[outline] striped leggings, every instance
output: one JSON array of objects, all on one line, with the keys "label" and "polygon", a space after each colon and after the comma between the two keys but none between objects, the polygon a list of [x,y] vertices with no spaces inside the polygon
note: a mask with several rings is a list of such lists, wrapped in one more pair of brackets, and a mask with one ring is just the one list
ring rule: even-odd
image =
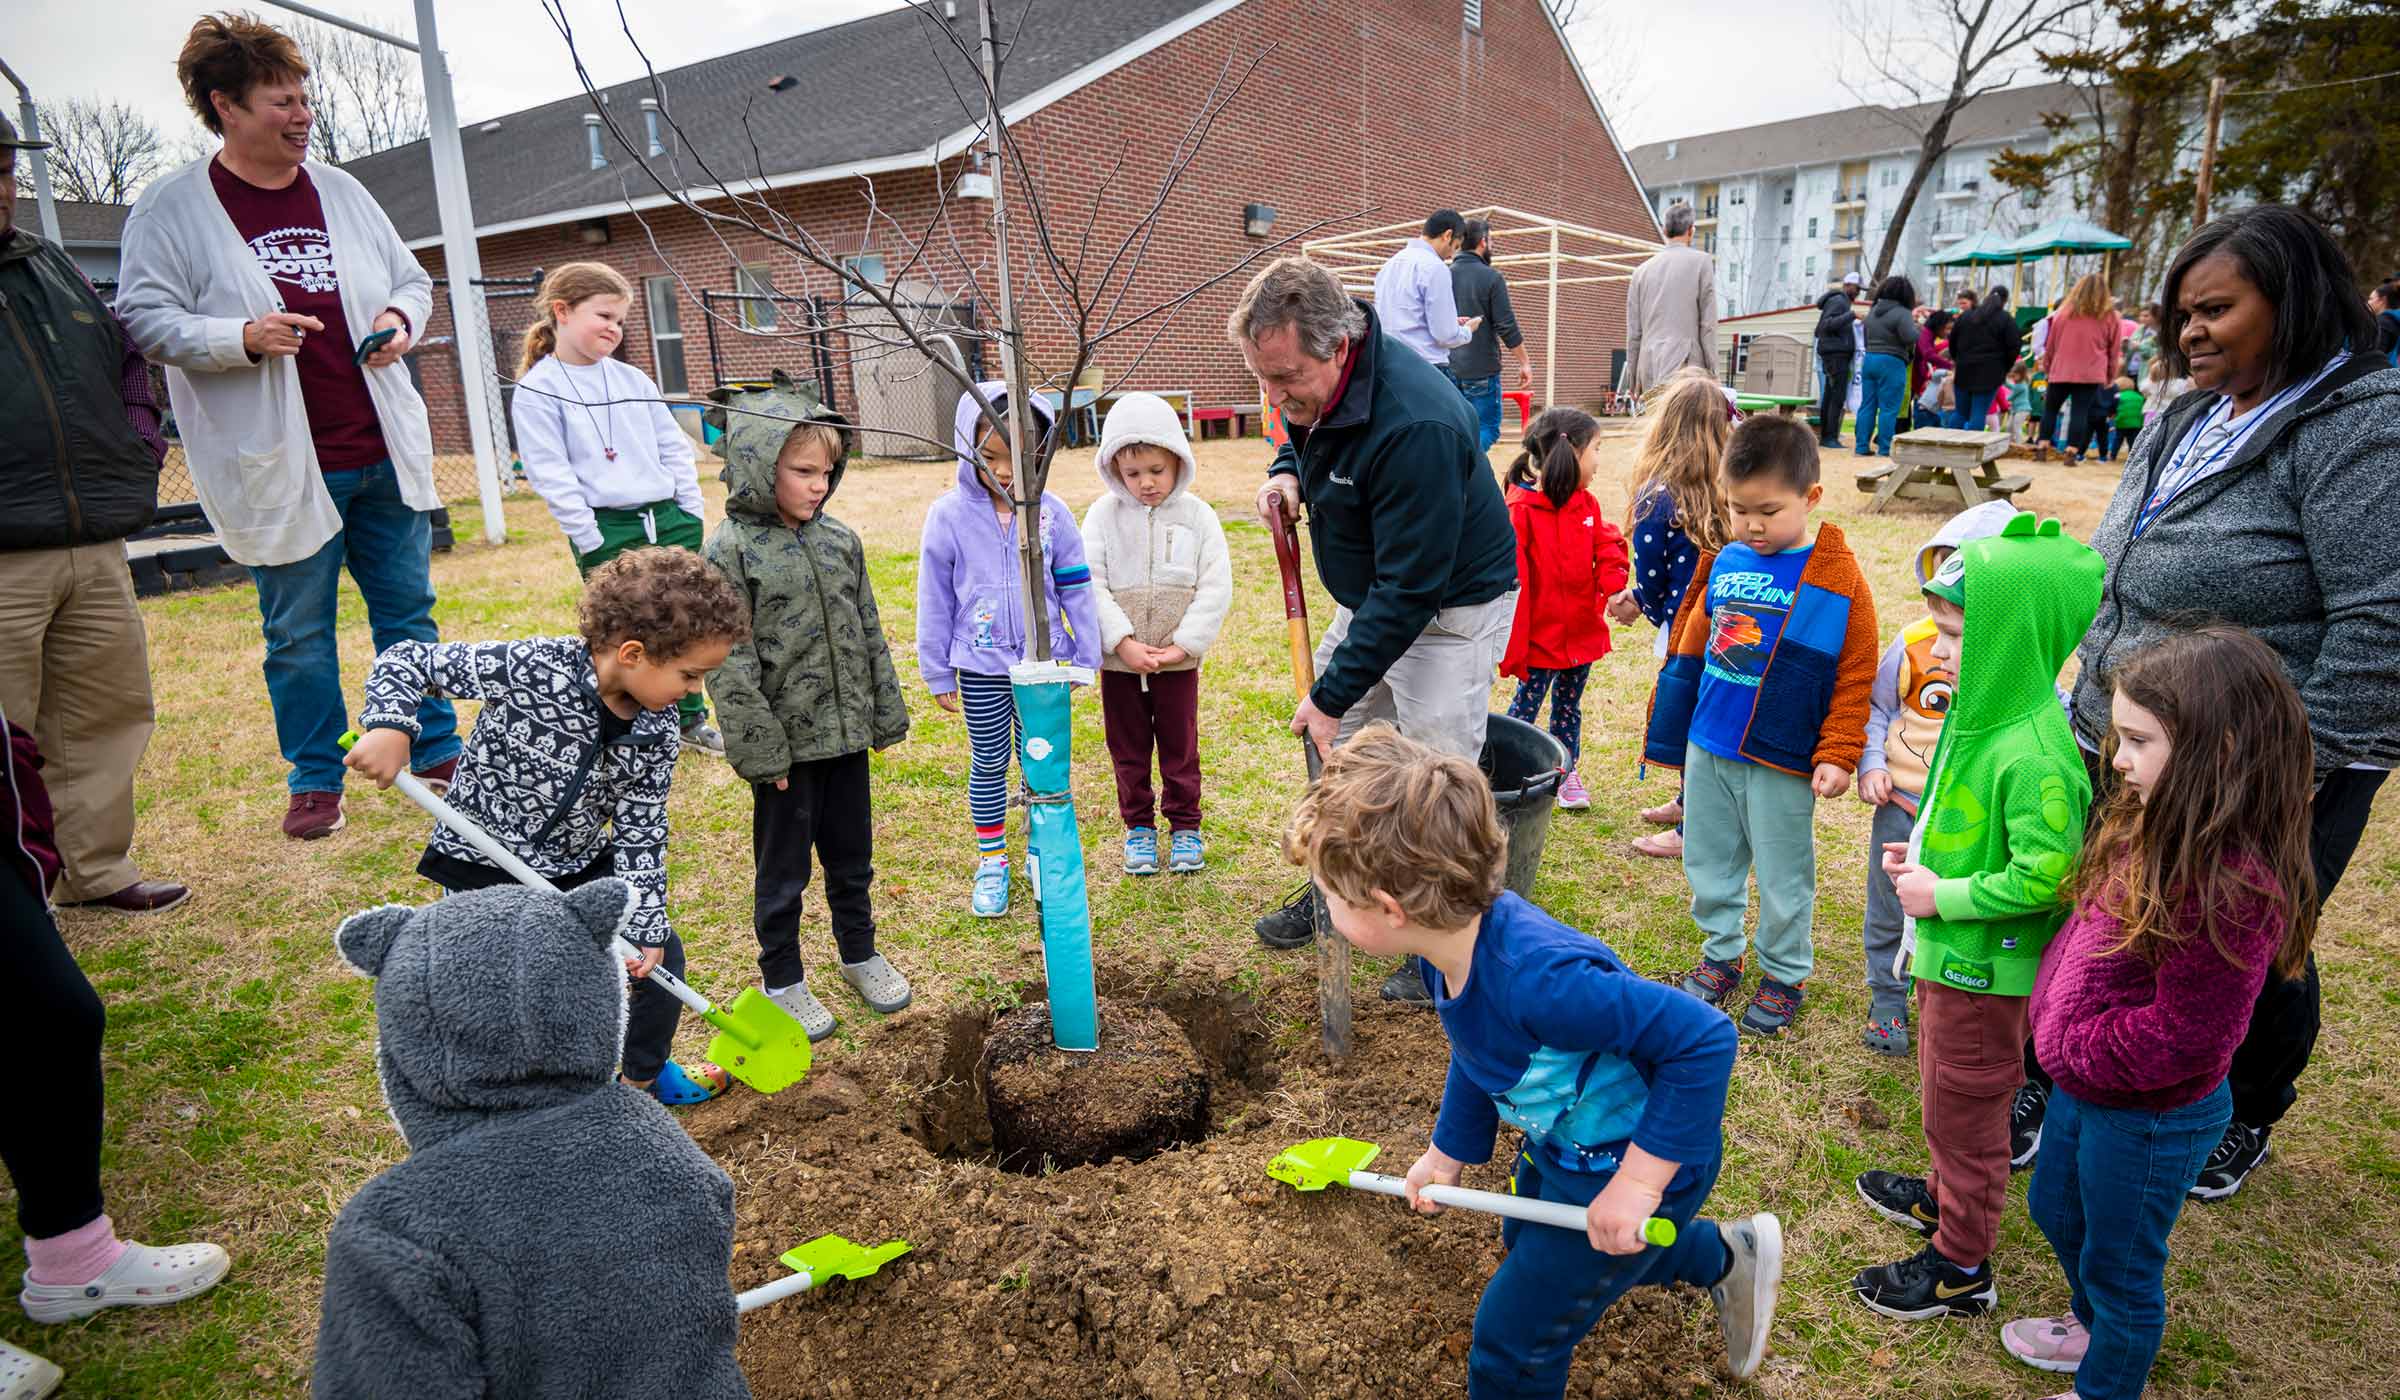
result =
[{"label": "striped leggings", "polygon": [[1591,668],[1588,664],[1555,670],[1535,667],[1528,669],[1528,679],[1520,681],[1507,713],[1512,717],[1528,724],[1536,723],[1546,691],[1553,697],[1549,731],[1567,750],[1571,772],[1579,760],[1581,725],[1581,700]]},{"label": "striped leggings", "polygon": [[1019,740],[1019,725],[1011,684],[1007,676],[961,671],[956,676],[971,747],[968,787],[968,807],[980,856],[1005,855],[1005,827],[1008,798],[1007,777]]}]

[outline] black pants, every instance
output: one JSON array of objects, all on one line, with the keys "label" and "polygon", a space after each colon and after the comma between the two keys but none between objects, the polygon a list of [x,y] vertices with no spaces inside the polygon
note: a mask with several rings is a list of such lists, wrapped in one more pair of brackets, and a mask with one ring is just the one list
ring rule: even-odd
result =
[{"label": "black pants", "polygon": [[2057,421],[2062,409],[2067,412],[2068,422],[2067,448],[2078,451],[2087,451],[2096,425],[2095,413],[2098,384],[2094,383],[2064,383],[2053,380],[2045,400],[2041,442],[2055,442]]},{"label": "black pants", "polygon": [[[2321,997],[2317,965],[2312,952],[2299,978],[2266,981],[2253,1007],[2246,1036],[2236,1050],[2228,1072],[2234,1120],[2260,1129],[2277,1123],[2297,1100],[2296,1081],[2309,1063],[2321,1024]],[[2311,856],[2320,902],[2330,899],[2363,835],[2375,796],[2388,775],[2378,771],[2343,769],[2329,775],[2311,805]],[[2099,756],[2086,751],[2083,758],[2093,781],[2095,815],[2100,811],[2100,795],[2113,786],[2115,774],[2102,765]],[[2051,1080],[2037,1065],[2030,1042],[2025,1056],[2029,1075],[2048,1088]]]},{"label": "black pants", "polygon": [[1819,352],[1822,380],[1818,410],[1818,433],[1821,443],[1835,443],[1838,439],[1854,365],[1854,353],[1835,354]]},{"label": "black pants", "polygon": [[[667,1059],[682,1009],[678,1000],[645,978],[629,980],[629,995],[624,1044],[621,1053],[621,1071],[626,1079],[645,1083],[656,1078]],[[449,893],[514,885],[515,877],[495,867],[461,861],[448,862],[438,882]],[[593,863],[570,875],[551,877],[551,883],[565,892],[615,874],[613,854],[605,853]],[[679,938],[670,928],[660,966],[680,979],[685,969],[685,953]]]},{"label": "black pants", "polygon": [[4,930],[8,975],[0,978],[0,1023],[19,1069],[9,1108],[0,1115],[0,1157],[19,1196],[18,1217],[28,1238],[51,1238],[88,1225],[104,1211],[99,1173],[103,1116],[103,1078],[100,1053],[105,1023],[104,1006],[63,942],[46,903],[17,868],[0,868],[0,930]]},{"label": "black pants", "polygon": [[783,790],[771,783],[753,784],[754,920],[762,979],[768,988],[784,988],[804,980],[798,933],[804,894],[810,880],[812,848],[825,869],[825,894],[838,953],[844,963],[863,962],[875,955],[875,929],[870,896],[873,875],[868,753],[862,752],[793,765]]}]

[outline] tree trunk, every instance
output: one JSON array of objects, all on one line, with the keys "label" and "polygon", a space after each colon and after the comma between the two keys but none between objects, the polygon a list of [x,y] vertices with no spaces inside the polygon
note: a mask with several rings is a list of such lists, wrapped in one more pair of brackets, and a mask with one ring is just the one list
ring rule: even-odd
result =
[{"label": "tree trunk", "polygon": [[1964,103],[1955,92],[1922,139],[1916,164],[1890,219],[1874,269],[1873,280],[1878,285],[1888,276],[1917,198],[1932,169],[1948,150],[1948,135],[1956,112]]}]

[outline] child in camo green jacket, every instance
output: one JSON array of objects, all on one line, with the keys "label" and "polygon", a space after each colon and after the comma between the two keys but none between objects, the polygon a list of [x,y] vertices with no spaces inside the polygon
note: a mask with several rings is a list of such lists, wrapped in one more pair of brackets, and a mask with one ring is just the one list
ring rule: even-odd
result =
[{"label": "child in camo green jacket", "polygon": [[800,1021],[812,1042],[832,1033],[837,1019],[807,984],[797,941],[812,849],[824,864],[826,893],[842,976],[878,1014],[897,1012],[912,999],[907,979],[877,951],[871,903],[872,835],[868,753],[898,743],[908,732],[908,717],[856,533],[823,512],[844,471],[851,427],[779,372],[766,390],[717,390],[728,496],[725,519],[709,537],[705,553],[750,605],[751,635],[709,680],[732,767],[753,787],[754,921],[765,993]]}]

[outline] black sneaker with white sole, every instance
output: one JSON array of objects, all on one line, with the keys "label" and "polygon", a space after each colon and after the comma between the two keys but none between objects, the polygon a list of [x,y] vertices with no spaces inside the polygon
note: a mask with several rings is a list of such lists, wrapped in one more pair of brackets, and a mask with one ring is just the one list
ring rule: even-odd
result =
[{"label": "black sneaker with white sole", "polygon": [[2205,1163],[2199,1176],[2188,1192],[2189,1198],[2202,1201],[2216,1201],[2229,1198],[2240,1190],[2251,1173],[2267,1161],[2271,1127],[2256,1128],[2235,1120],[2229,1123],[2224,1135]]},{"label": "black sneaker with white sole", "polygon": [[1939,1226],[1939,1207],[1923,1178],[1889,1171],[1873,1170],[1858,1175],[1854,1184],[1859,1198],[1873,1211],[1887,1220],[1930,1238]]},{"label": "black sneaker with white sole", "polygon": [[1958,1268],[1929,1244],[1908,1259],[1863,1270],[1853,1279],[1852,1290],[1873,1311],[1901,1320],[1923,1321],[1949,1317],[1975,1317],[1996,1307],[1997,1293],[1989,1260],[1972,1272]]},{"label": "black sneaker with white sole", "polygon": [[2010,1166],[2012,1173],[2029,1169],[2037,1158],[2050,1092],[2049,1087],[2029,1078],[2017,1090],[2011,1108]]},{"label": "black sneaker with white sole", "polygon": [[1315,892],[1312,885],[1304,883],[1282,905],[1255,921],[1254,932],[1263,946],[1281,950],[1300,948],[1312,944],[1315,934],[1314,908]]}]

